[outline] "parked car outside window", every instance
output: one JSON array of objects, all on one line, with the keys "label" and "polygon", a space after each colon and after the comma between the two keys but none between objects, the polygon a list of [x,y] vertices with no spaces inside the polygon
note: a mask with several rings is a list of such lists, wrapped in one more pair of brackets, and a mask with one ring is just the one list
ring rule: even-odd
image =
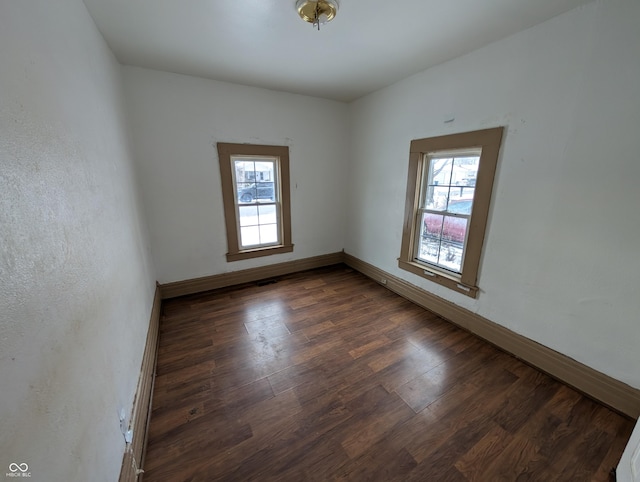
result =
[{"label": "parked car outside window", "polygon": [[275,201],[274,192],[274,182],[259,182],[257,183],[251,183],[239,188],[237,194],[238,200],[243,203],[250,203],[256,200],[265,200]]}]

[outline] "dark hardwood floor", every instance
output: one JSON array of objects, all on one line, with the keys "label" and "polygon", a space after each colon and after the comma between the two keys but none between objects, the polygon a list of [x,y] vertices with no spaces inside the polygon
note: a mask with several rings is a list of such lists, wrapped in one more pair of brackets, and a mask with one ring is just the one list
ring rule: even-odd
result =
[{"label": "dark hardwood floor", "polygon": [[260,286],[253,284],[164,301],[160,341],[144,482],[232,480],[477,481],[567,481],[610,480],[610,471],[618,462],[634,423],[397,295],[343,265],[282,277],[275,283]]}]

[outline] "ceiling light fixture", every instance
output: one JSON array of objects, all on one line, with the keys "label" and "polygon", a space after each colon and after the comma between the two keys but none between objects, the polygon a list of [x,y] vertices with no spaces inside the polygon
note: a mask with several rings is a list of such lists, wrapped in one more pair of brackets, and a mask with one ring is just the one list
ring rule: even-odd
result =
[{"label": "ceiling light fixture", "polygon": [[301,18],[307,22],[311,23],[320,30],[320,25],[332,21],[336,16],[338,9],[338,4],[337,0],[320,0],[316,1],[306,0],[298,0],[296,4],[297,11]]}]

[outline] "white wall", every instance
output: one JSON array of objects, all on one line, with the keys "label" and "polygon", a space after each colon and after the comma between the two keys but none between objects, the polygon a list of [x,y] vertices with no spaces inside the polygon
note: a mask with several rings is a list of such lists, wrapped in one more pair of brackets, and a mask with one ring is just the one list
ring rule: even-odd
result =
[{"label": "white wall", "polygon": [[3,477],[11,463],[27,463],[33,481],[114,481],[118,479],[125,443],[119,429],[118,408],[131,409],[142,357],[154,289],[154,279],[137,194],[127,136],[120,69],[80,0],[8,0],[0,2],[0,473]]},{"label": "white wall", "polygon": [[[149,227],[153,257],[161,283],[200,277],[340,251],[343,247],[345,182],[348,142],[348,105],[331,101],[132,67],[124,67],[128,106],[134,134],[134,152],[139,169]],[[290,146],[293,252],[250,260],[226,263],[227,246],[216,142],[228,142],[282,145]]]},{"label": "white wall", "polygon": [[[640,389],[639,256],[640,161],[640,3],[636,0],[609,0],[595,2],[460,58],[411,77],[357,101],[351,107],[353,143],[351,149],[348,222],[345,251],[632,386]],[[501,153],[479,279],[480,294],[477,301],[398,269],[410,139],[498,126],[507,126]],[[443,121],[455,117],[450,125]]]}]

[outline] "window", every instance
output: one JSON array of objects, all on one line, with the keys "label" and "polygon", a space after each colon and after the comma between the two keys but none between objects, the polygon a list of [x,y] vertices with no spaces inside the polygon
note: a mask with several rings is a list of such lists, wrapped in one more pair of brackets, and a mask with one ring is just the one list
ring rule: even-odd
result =
[{"label": "window", "polygon": [[503,127],[416,140],[411,142],[405,216],[399,267],[472,297],[477,295],[477,277],[489,208],[491,194]]},{"label": "window", "polygon": [[269,146],[242,144],[217,143],[218,148],[228,246],[227,261],[233,261],[281,253],[292,251],[290,217],[289,172],[289,152],[287,146]]}]

